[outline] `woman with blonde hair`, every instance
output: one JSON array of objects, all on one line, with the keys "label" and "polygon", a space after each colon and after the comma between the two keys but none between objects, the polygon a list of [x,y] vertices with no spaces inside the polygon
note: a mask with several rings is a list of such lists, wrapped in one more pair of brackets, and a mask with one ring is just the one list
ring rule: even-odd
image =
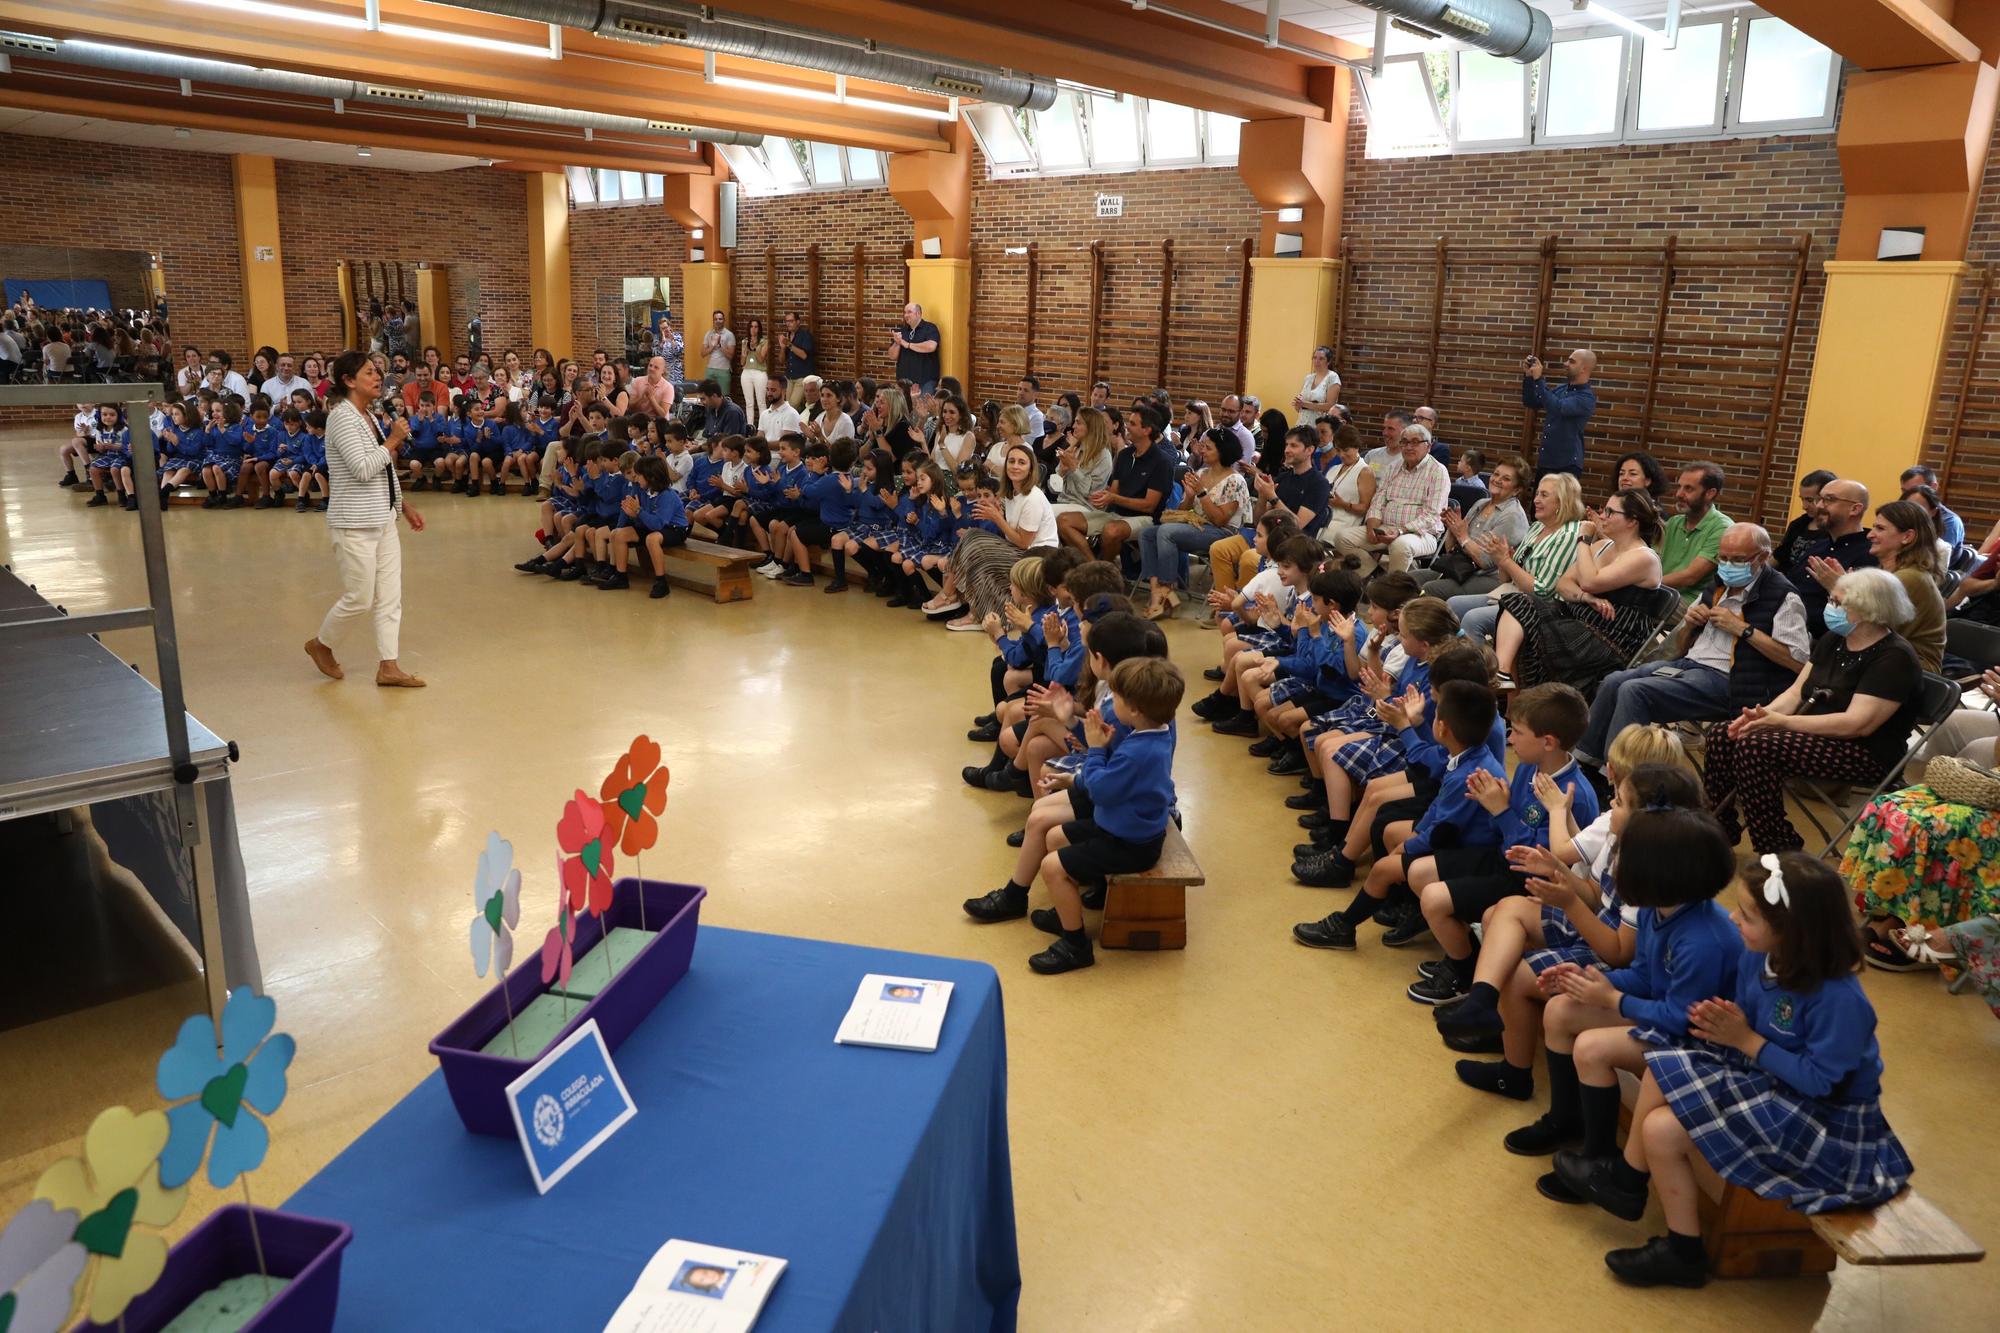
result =
[{"label": "woman with blonde hair", "polygon": [[878,424],[877,439],[882,446],[888,448],[899,463],[904,457],[916,454],[921,458],[926,452],[923,438],[911,419],[907,399],[899,387],[885,386],[878,389],[873,410]]},{"label": "woman with blonde hair", "polygon": [[985,461],[985,470],[996,482],[1004,478],[1007,450],[1015,444],[1027,444],[1026,437],[1030,428],[1030,420],[1025,409],[1016,404],[1010,404],[1001,410],[996,421],[996,438],[988,452]]},{"label": "woman with blonde hair", "polygon": [[1574,560],[1585,515],[1580,485],[1575,476],[1567,473],[1549,473],[1536,484],[1533,500],[1534,520],[1521,542],[1510,550],[1504,536],[1491,532],[1478,542],[1478,550],[1491,559],[1499,580],[1491,590],[1451,597],[1447,604],[1460,617],[1463,636],[1482,640],[1494,636],[1500,617],[1498,598],[1515,590],[1538,596],[1548,596]]}]

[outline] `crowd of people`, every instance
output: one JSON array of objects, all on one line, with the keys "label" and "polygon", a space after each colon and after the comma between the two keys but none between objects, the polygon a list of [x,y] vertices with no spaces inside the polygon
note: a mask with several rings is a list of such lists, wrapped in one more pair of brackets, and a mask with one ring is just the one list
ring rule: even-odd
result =
[{"label": "crowd of people", "polygon": [[49,308],[38,305],[31,295],[24,293],[0,311],[0,384],[31,383],[97,383],[118,380],[156,380],[168,357],[171,344],[166,302],[162,299],[150,309]]},{"label": "crowd of people", "polygon": [[[990,709],[968,734],[994,750],[964,781],[1030,800],[1008,883],[963,905],[982,924],[1024,919],[1051,938],[1029,961],[1043,975],[1092,966],[1085,910],[1101,905],[1106,877],[1151,866],[1177,813],[1171,772],[1185,687],[1159,623],[1187,611],[1215,634],[1215,662],[1191,715],[1262,759],[1304,831],[1291,869],[1302,885],[1354,891],[1346,904],[1290,932],[1314,949],[1354,950],[1372,922],[1383,946],[1435,945],[1407,987],[1451,1050],[1470,1089],[1526,1102],[1542,1052],[1551,1109],[1507,1138],[1510,1153],[1554,1157],[1537,1190],[1636,1220],[1657,1187],[1669,1232],[1606,1259],[1626,1281],[1695,1286],[1706,1278],[1689,1164],[1698,1150],[1724,1178],[1808,1211],[1884,1201],[1902,1188],[1911,1164],[1881,1115],[1873,1013],[1853,973],[1865,962],[1894,972],[1954,964],[1946,931],[1993,918],[1996,885],[1961,854],[1968,839],[2000,865],[2000,814],[1897,791],[1864,813],[1839,871],[1805,853],[1784,788],[1801,775],[1872,788],[1904,764],[1927,672],[1973,681],[1984,667],[1946,655],[1952,618],[2000,625],[2000,524],[1975,544],[1921,465],[1880,505],[1857,480],[1813,472],[1800,481],[1801,513],[1778,535],[1726,514],[1731,478],[1711,460],[1670,469],[1645,451],[1617,458],[1608,495],[1583,492],[1595,356],[1523,364],[1521,400],[1545,414],[1538,461],[1448,445],[1434,407],[1387,411],[1371,448],[1322,347],[1287,410],[1242,393],[1175,403],[1160,389],[1114,403],[1110,384],[1048,395],[1035,375],[974,410],[957,380],[819,378],[798,318],[745,350],[717,311],[700,381],[685,381],[655,340],[642,367],[599,350],[589,361],[377,352],[375,418],[403,489],[525,495],[537,503],[536,550],[515,568],[601,589],[625,589],[641,552],[657,598],[669,594],[668,548],[697,537],[764,553],[758,572],[789,586],[863,592],[991,641]],[[199,477],[217,508],[324,494],[320,358],[256,352],[247,381],[224,354],[188,350],[159,433],[168,483]],[[114,411],[105,408],[64,450],[102,493],[131,487]],[[1931,737],[1929,764],[1995,767],[1995,713],[1973,707]],[[1644,1080],[1630,1136],[1616,1143],[1619,1070]],[[1810,1133],[1765,1136],[1750,1106],[1773,1105]]]}]

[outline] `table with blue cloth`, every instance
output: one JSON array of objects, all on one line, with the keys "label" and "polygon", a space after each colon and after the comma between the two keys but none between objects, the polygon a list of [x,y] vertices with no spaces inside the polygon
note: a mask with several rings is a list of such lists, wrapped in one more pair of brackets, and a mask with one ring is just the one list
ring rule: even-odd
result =
[{"label": "table with blue cloth", "polygon": [[[467,1133],[435,1072],[290,1198],[286,1210],[349,1223],[354,1240],[344,1253],[336,1328],[358,1330],[595,1330],[603,1327],[659,1245],[673,1237],[781,1257],[789,1263],[757,1323],[758,1330],[1010,1330],[1015,1327],[1019,1277],[1007,1126],[1004,1026],[998,976],[987,964],[702,926],[689,972],[613,1056],[639,1113],[545,1195],[537,1195],[518,1141]],[[866,972],[952,981],[955,987],[936,1053],[839,1046],[832,1038]]]}]

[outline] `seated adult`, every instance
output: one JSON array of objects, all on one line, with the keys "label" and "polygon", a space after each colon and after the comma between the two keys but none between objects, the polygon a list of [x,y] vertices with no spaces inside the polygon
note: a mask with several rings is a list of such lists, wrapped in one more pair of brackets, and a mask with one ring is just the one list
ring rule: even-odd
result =
[{"label": "seated adult", "polygon": [[1681,638],[1681,656],[1672,661],[1647,664],[1606,676],[1593,699],[1588,727],[1573,753],[1580,764],[1600,771],[1614,739],[1630,725],[1725,719],[1745,708],[1768,704],[1797,676],[1810,654],[1811,642],[1799,593],[1772,564],[1772,541],[1762,526],[1739,522],[1726,529],[1719,544],[1718,583],[1689,608]]},{"label": "seated adult", "polygon": [[1946,610],[1940,588],[1943,572],[1939,564],[1935,533],[1928,513],[1914,501],[1900,500],[1881,505],[1869,530],[1870,553],[1880,568],[1894,573],[1912,602],[1914,612],[1910,622],[1899,627],[1899,633],[1911,646],[1924,670],[1937,673],[1943,659]]},{"label": "seated adult", "polygon": [[[1258,521],[1272,512],[1288,516],[1303,535],[1319,537],[1328,522],[1331,505],[1329,479],[1313,464],[1317,444],[1316,427],[1298,426],[1283,432],[1283,450],[1266,450],[1266,458],[1280,458],[1280,465],[1275,477],[1259,471],[1251,477],[1254,494],[1253,509]],[[1232,593],[1244,586],[1257,571],[1260,559],[1251,540],[1240,535],[1223,538],[1209,549],[1209,558],[1214,588]]]},{"label": "seated adult", "polygon": [[699,390],[705,408],[702,428],[705,438],[712,440],[728,435],[743,435],[749,432],[743,409],[732,400],[726,397],[720,381],[713,379],[705,379],[700,383]]},{"label": "seated adult", "polygon": [[1949,542],[1943,537],[1941,524],[1943,516],[1950,514],[1935,489],[1927,485],[1916,485],[1904,491],[1902,498],[1921,507],[1932,522],[1934,531],[1939,533],[1935,543],[1940,575],[1952,569],[1961,552],[1971,555],[1963,546]]},{"label": "seated adult", "polygon": [[1662,584],[1680,589],[1684,602],[1693,603],[1714,585],[1719,539],[1733,521],[1715,505],[1727,478],[1722,468],[1711,462],[1696,462],[1681,471],[1674,494],[1680,513],[1666,522],[1659,550],[1662,568]]},{"label": "seated adult", "polygon": [[1495,463],[1489,475],[1486,498],[1475,503],[1466,515],[1448,509],[1442,516],[1445,531],[1441,552],[1429,569],[1412,571],[1427,595],[1445,599],[1486,593],[1501,583],[1495,552],[1487,547],[1487,538],[1494,538],[1509,552],[1526,540],[1530,522],[1520,500],[1529,466],[1518,455]]},{"label": "seated adult", "polygon": [[[1939,538],[1954,550],[1965,543],[1966,531],[1962,518],[1937,500],[1934,506]],[[1904,470],[1899,477],[1903,498],[1910,498],[1913,491],[1922,488],[1929,488],[1934,497],[1937,493],[1937,473],[1926,465],[1918,464]]]},{"label": "seated adult", "polygon": [[1791,563],[1780,567],[1800,593],[1807,611],[1808,626],[1816,639],[1825,629],[1821,613],[1831,588],[1844,571],[1875,566],[1865,518],[1870,502],[1868,488],[1856,481],[1839,477],[1823,484],[1815,505],[1819,520],[1819,537],[1799,545]]},{"label": "seated adult", "polygon": [[[1332,541],[1340,531],[1364,528],[1367,513],[1378,488],[1378,478],[1362,459],[1360,432],[1353,425],[1337,424],[1330,429],[1333,456],[1324,466],[1328,489],[1325,525],[1319,534],[1323,540]],[[1316,432],[1338,419],[1327,415],[1313,425]]]},{"label": "seated adult", "polygon": [[1664,468],[1653,455],[1645,451],[1632,451],[1621,456],[1616,462],[1614,470],[1615,489],[1644,489],[1663,512],[1670,497],[1670,489]]},{"label": "seated adult", "polygon": [[[1093,408],[1084,408],[1076,414],[1057,450],[1056,498],[1054,506],[1061,541],[1091,559],[1096,558],[1090,547],[1090,539],[1099,535],[1111,516],[1110,511],[1091,503],[1090,497],[1108,486],[1114,461],[1113,437],[1107,412]],[[954,399],[946,402],[945,411],[955,417]]]},{"label": "seated adult", "polygon": [[1058,549],[1055,515],[1041,485],[1039,465],[1032,447],[1019,439],[1008,446],[1002,478],[996,487],[997,498],[986,498],[973,507],[974,517],[994,523],[998,533],[969,528],[962,534],[950,557],[951,581],[966,602],[966,612],[948,622],[946,628],[957,631],[977,630],[987,614],[998,614],[1011,596],[1010,573],[1015,563],[1026,556],[1048,556]]},{"label": "seated adult", "polygon": [[1824,484],[1838,479],[1837,474],[1825,469],[1818,469],[1808,473],[1799,480],[1797,493],[1803,511],[1789,521],[1775,548],[1774,561],[1781,571],[1789,571],[1803,553],[1804,549],[1822,536],[1818,501]]},{"label": "seated adult", "polygon": [[1248,482],[1236,465],[1242,460],[1240,436],[1227,428],[1216,428],[1191,442],[1190,453],[1196,467],[1183,478],[1184,504],[1181,509],[1163,512],[1156,524],[1140,533],[1141,571],[1150,588],[1149,618],[1160,619],[1171,613],[1180,600],[1175,590],[1185,581],[1187,556],[1205,552],[1226,536],[1237,535],[1251,524],[1252,501]]},{"label": "seated adult", "polygon": [[1366,578],[1380,566],[1392,572],[1407,571],[1417,558],[1435,553],[1444,530],[1442,516],[1451,483],[1447,469],[1430,455],[1431,433],[1422,425],[1412,424],[1402,431],[1399,454],[1385,471],[1361,529],[1342,529],[1332,536],[1333,549]]},{"label": "seated adult", "polygon": [[408,412],[414,415],[420,402],[428,397],[440,413],[448,413],[452,407],[450,386],[434,380],[430,366],[419,364],[402,386],[401,394]]},{"label": "seated adult", "polygon": [[1896,576],[1872,567],[1843,574],[1836,582],[1825,611],[1827,630],[1815,643],[1808,664],[1786,691],[1766,706],[1746,708],[1734,719],[1708,727],[1704,752],[1705,786],[1710,804],[1734,845],[1746,824],[1755,850],[1761,854],[1800,849],[1804,842],[1786,814],[1784,782],[1793,776],[1859,784],[1874,784],[1901,758],[1910,732],[1922,674],[1914,650],[1894,629],[1910,620],[1914,608]]},{"label": "seated adult", "polygon": [[666,358],[656,355],[647,358],[645,375],[634,381],[629,391],[629,405],[632,411],[652,416],[663,417],[671,416],[676,399],[675,385],[667,376]]},{"label": "seated adult", "polygon": [[1661,529],[1659,514],[1645,491],[1619,491],[1592,518],[1601,538],[1596,543],[1579,542],[1574,561],[1557,582],[1553,598],[1515,591],[1500,598],[1500,618],[1495,631],[1495,648],[1499,672],[1527,687],[1546,682],[1566,682],[1590,698],[1599,680],[1628,662],[1655,625],[1649,594],[1660,586],[1660,562],[1654,547]]},{"label": "seated adult", "polygon": [[1089,502],[1114,514],[1103,526],[1100,537],[1100,558],[1115,562],[1124,544],[1135,533],[1152,525],[1174,487],[1174,462],[1171,452],[1158,441],[1165,418],[1149,406],[1136,405],[1125,413],[1127,447],[1114,458],[1109,486],[1089,496]]},{"label": "seated adult", "polygon": [[1448,598],[1448,606],[1459,619],[1464,638],[1491,639],[1499,622],[1499,598],[1509,591],[1529,592],[1538,597],[1550,596],[1576,556],[1584,513],[1580,485],[1572,473],[1551,473],[1537,482],[1532,503],[1535,519],[1519,542],[1510,549],[1501,536],[1490,533],[1480,539],[1478,548],[1490,559],[1497,578],[1492,591],[1470,592]]}]

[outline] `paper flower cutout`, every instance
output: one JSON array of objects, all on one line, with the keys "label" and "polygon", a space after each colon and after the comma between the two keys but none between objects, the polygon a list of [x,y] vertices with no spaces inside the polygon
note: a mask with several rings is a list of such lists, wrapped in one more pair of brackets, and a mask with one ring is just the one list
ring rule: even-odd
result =
[{"label": "paper flower cutout", "polygon": [[512,931],[518,925],[520,914],[519,895],[522,879],[519,869],[511,867],[512,845],[494,832],[489,832],[485,849],[479,857],[473,891],[475,915],[470,924],[470,946],[477,976],[484,977],[487,973],[490,959],[497,964],[497,971],[503,977],[511,965],[513,948]]},{"label": "paper flower cutout", "polygon": [[635,739],[601,786],[600,795],[607,843],[616,843],[623,855],[632,856],[655,845],[658,835],[658,818],[666,804],[669,771],[660,764],[661,747],[643,733]]},{"label": "paper flower cutout", "polygon": [[174,1222],[187,1198],[187,1187],[163,1188],[156,1166],[170,1134],[167,1115],[157,1111],[135,1114],[123,1106],[103,1110],[86,1133],[83,1158],[65,1158],[47,1168],[33,1192],[60,1210],[72,1211],[80,1218],[73,1239],[98,1260],[86,1314],[97,1324],[116,1322],[131,1300],[157,1282],[167,1260],[168,1244],[156,1231]]},{"label": "paper flower cutout", "polygon": [[559,847],[572,858],[562,863],[561,879],[572,912],[590,911],[601,915],[612,903],[613,852],[605,837],[605,818],[601,804],[579,789],[566,805],[557,829]]},{"label": "paper flower cutout", "polygon": [[[541,951],[542,969],[542,980],[545,985],[560,979],[562,985],[567,988],[573,967],[573,953],[570,927],[571,911],[568,899],[559,893],[558,922],[546,935]],[[559,879],[563,868],[563,860],[559,855],[557,861]]]},{"label": "paper flower cutout", "polygon": [[160,1159],[160,1182],[170,1188],[182,1185],[197,1173],[214,1129],[214,1149],[208,1153],[208,1182],[221,1189],[262,1164],[269,1145],[269,1133],[259,1116],[246,1111],[246,1107],[269,1117],[286,1098],[286,1072],[295,1054],[295,1040],[288,1034],[270,1035],[275,1022],[276,1002],[241,986],[229,994],[222,1017],[222,1053],[218,1059],[213,1025],[206,1014],[191,1015],[183,1024],[173,1046],[160,1057],[155,1080],[161,1097],[180,1102],[165,1113],[172,1132]]},{"label": "paper flower cutout", "polygon": [[80,1220],[77,1212],[58,1208],[44,1198],[29,1202],[0,1232],[0,1333],[56,1333],[66,1324],[75,1300],[75,1290],[90,1254],[73,1236]]}]

